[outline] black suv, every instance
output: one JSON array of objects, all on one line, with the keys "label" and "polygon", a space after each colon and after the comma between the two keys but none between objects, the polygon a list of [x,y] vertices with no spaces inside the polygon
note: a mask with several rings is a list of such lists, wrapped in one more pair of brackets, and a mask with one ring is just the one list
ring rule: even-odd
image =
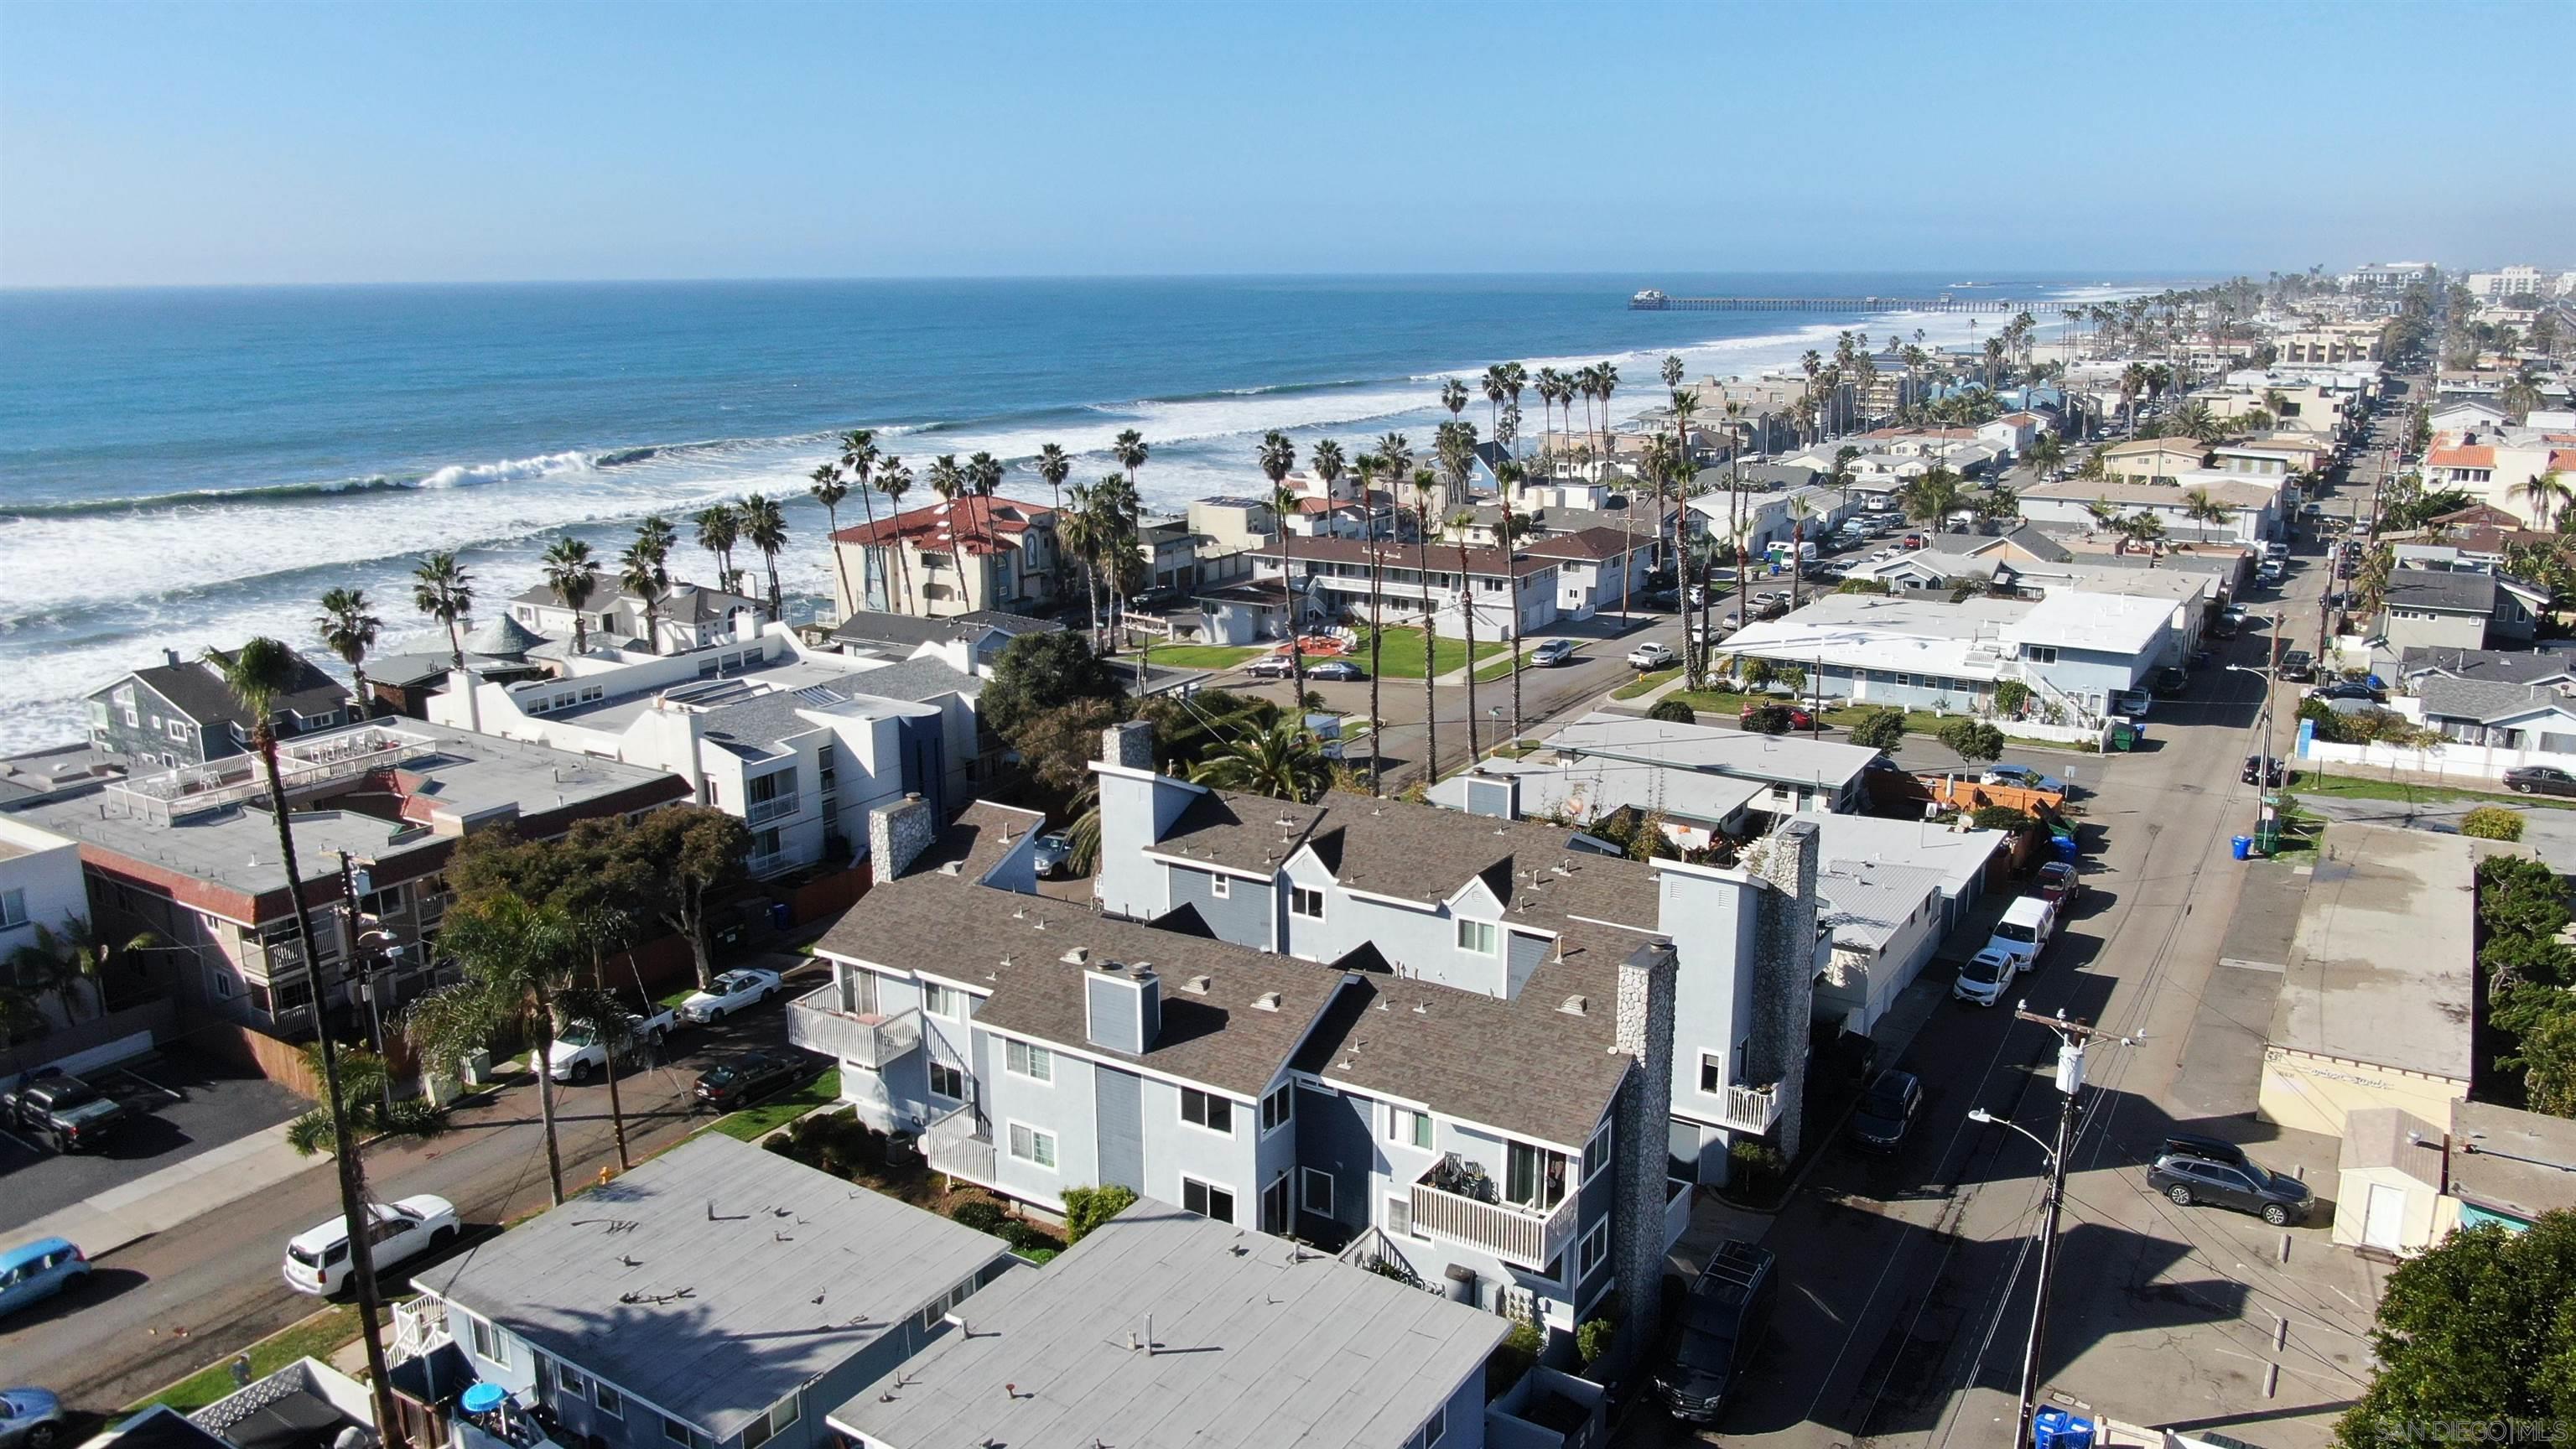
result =
[{"label": "black suv", "polygon": [[1771,1252],[1746,1242],[1730,1240],[1721,1243],[1689,1290],[1679,1316],[1677,1337],[1667,1362],[1654,1378],[1659,1396],[1674,1416],[1690,1423],[1713,1423],[1764,1340],[1776,1299],[1776,1258]]},{"label": "black suv", "polygon": [[59,1072],[36,1076],[15,1091],[0,1097],[0,1121],[48,1139],[59,1153],[101,1149],[124,1123],[127,1109],[77,1077]]},{"label": "black suv", "polygon": [[2179,1206],[2207,1203],[2258,1214],[2271,1226],[2282,1227],[2306,1220],[2313,1205],[2313,1194],[2304,1182],[2257,1166],[2238,1147],[2217,1139],[2178,1134],[2169,1138],[2147,1172],[2147,1184]]}]

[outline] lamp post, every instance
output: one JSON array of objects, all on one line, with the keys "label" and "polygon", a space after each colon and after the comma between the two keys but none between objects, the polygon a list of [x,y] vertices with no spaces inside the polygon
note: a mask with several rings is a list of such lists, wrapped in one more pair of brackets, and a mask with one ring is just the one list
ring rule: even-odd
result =
[{"label": "lamp post", "polygon": [[[2258,809],[2257,836],[2261,839],[2267,826],[2275,826],[2275,795],[2271,786],[2274,696],[2277,685],[2277,634],[2267,642],[2267,666],[2232,664],[2225,666],[2229,671],[2253,674],[2264,680],[2264,695],[2260,716],[2263,731],[2262,750],[2257,766]],[[2277,632],[2277,619],[2273,627]]]}]

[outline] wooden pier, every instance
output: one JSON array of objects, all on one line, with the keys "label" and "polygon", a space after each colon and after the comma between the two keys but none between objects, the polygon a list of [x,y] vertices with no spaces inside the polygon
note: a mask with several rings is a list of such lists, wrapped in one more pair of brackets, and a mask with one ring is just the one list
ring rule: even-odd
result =
[{"label": "wooden pier", "polygon": [[1925,298],[1891,297],[1755,297],[1751,296],[1685,297],[1668,296],[1650,289],[1632,296],[1630,310],[1664,311],[1837,312],[1845,313],[1898,312],[2013,314],[2028,310],[2035,312],[2057,309],[2010,299],[1943,295]]}]

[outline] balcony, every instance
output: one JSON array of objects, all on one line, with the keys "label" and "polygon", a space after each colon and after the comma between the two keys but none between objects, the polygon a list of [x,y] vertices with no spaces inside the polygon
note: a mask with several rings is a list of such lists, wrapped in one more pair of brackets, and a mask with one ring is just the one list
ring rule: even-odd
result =
[{"label": "balcony", "polygon": [[1437,1164],[1410,1188],[1413,1230],[1484,1251],[1505,1261],[1533,1270],[1543,1270],[1575,1241],[1579,1196],[1569,1191],[1551,1210],[1489,1201],[1433,1185],[1432,1178],[1441,1172],[1443,1164]]},{"label": "balcony", "polygon": [[1757,1088],[1731,1085],[1724,1087],[1718,1094],[1720,1123],[1731,1131],[1754,1135],[1766,1133],[1777,1123],[1782,1112],[1777,1084]]},{"label": "balcony", "polygon": [[746,809],[745,819],[748,824],[757,826],[791,817],[798,813],[798,797],[792,792],[750,802]]},{"label": "balcony", "polygon": [[791,1045],[834,1056],[845,1065],[878,1071],[920,1047],[921,1040],[920,1013],[914,1009],[895,1014],[845,1012],[837,1006],[838,987],[828,984],[791,1001],[787,1010],[787,1039]]},{"label": "balcony", "polygon": [[745,867],[747,874],[756,880],[783,873],[795,864],[786,852],[782,850],[763,854],[755,854],[746,858]]},{"label": "balcony", "polygon": [[928,1123],[919,1141],[926,1160],[932,1170],[989,1185],[996,1177],[996,1148],[971,1105],[962,1106]]}]

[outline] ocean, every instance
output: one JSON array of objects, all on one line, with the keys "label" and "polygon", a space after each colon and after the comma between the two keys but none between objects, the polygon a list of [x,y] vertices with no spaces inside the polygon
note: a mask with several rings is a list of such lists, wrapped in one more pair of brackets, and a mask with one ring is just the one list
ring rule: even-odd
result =
[{"label": "ocean", "polygon": [[[793,542],[780,567],[789,587],[824,594],[831,564],[805,478],[843,429],[869,426],[920,480],[934,454],[990,451],[1014,465],[1006,492],[1047,498],[1028,461],[1047,440],[1077,452],[1076,481],[1110,472],[1109,438],[1134,426],[1153,447],[1139,486],[1150,505],[1263,487],[1253,453],[1264,430],[1357,443],[1400,429],[1427,452],[1440,379],[1504,360],[1569,367],[1610,358],[1623,375],[1611,411],[1624,418],[1662,401],[1661,355],[1679,352],[1693,377],[1750,375],[1832,346],[1839,329],[1967,343],[1969,317],[1627,311],[1630,293],[1909,296],[1976,285],[2026,301],[2116,295],[2134,287],[2091,277],[1726,276],[845,281],[0,291],[0,747],[15,749],[78,736],[81,695],[134,666],[264,633],[312,648],[314,600],[332,586],[363,587],[386,622],[385,653],[430,627],[411,607],[407,572],[426,549],[462,550],[486,610],[534,583],[546,542],[571,531],[612,555],[648,511],[673,517],[756,490],[785,497]],[[675,560],[684,575],[711,577],[711,562],[685,541]],[[1526,436],[1541,425],[1535,395],[1524,398]]]}]

